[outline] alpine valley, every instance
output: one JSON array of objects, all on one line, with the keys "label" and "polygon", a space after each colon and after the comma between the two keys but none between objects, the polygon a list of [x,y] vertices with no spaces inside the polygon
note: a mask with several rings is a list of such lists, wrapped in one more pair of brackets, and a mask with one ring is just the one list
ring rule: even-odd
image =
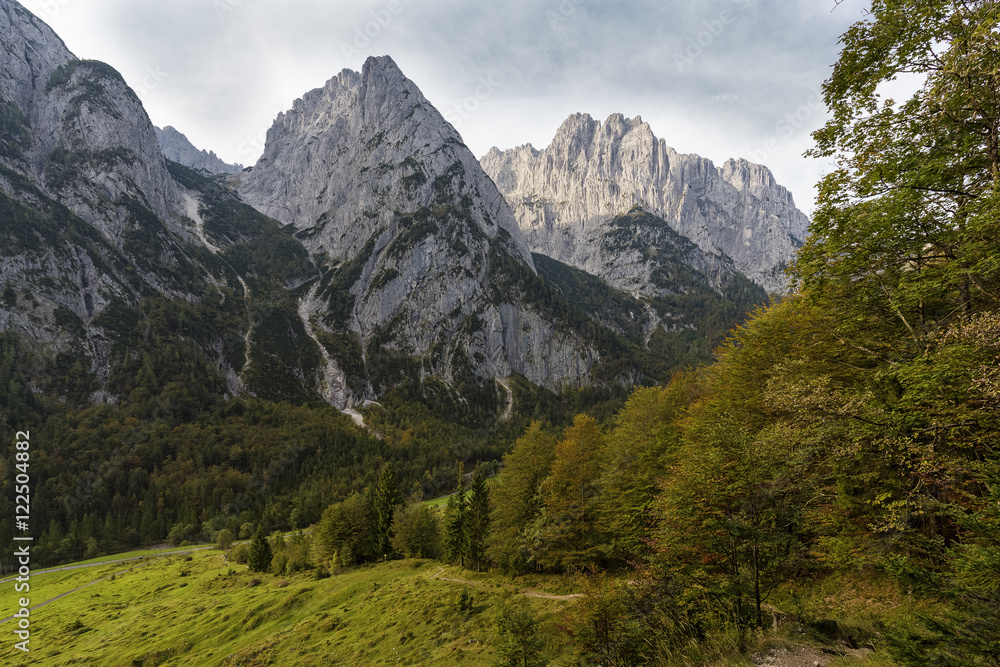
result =
[{"label": "alpine valley", "polygon": [[[734,158],[721,164],[673,150],[640,117],[570,115],[547,147],[493,148],[480,158],[389,56],[368,57],[360,71],[343,70],[276,116],[256,165],[229,165],[170,126],[155,128],[138,96],[111,65],[76,58],[50,28],[15,0],[0,0],[0,419],[6,444],[0,457],[0,597],[1,661],[15,665],[552,665],[996,667],[1000,635],[1000,19],[997,0],[873,2],[847,33],[822,95],[830,111],[810,154],[831,161],[810,222],[765,167]],[[908,101],[882,99],[886,83],[915,72],[923,83]],[[520,20],[546,12],[531,2],[495,8]],[[771,22],[774,2],[745,9]],[[394,21],[395,0],[369,15]],[[797,54],[802,35],[772,44]],[[625,44],[616,21],[600,31]],[[603,3],[630,20],[628,3]],[[705,62],[739,50],[720,47]]]},{"label": "alpine valley", "polygon": [[[764,167],[739,160],[716,167],[706,159],[674,152],[639,119],[569,117],[543,152],[527,146],[475,158],[455,130],[388,56],[368,58],[360,72],[344,70],[276,117],[258,163],[244,170],[195,147],[174,128],[154,128],[139,99],[111,65],[75,58],[53,31],[14,0],[0,0],[0,229],[0,317],[3,401],[8,426],[63,415],[51,435],[62,448],[38,456],[52,479],[34,506],[49,534],[39,550],[55,560],[81,555],[92,537],[104,548],[163,539],[178,524],[195,537],[205,516],[260,518],[267,513],[276,525],[312,523],[327,503],[368,485],[381,460],[398,459],[403,477],[432,493],[454,482],[453,460],[496,460],[532,416],[562,423],[583,406],[610,414],[634,386],[668,380],[673,372],[710,360],[713,348],[752,310],[786,288],[783,272],[804,237],[807,220]],[[249,449],[221,432],[173,443],[163,424],[219,431],[244,427],[248,412],[298,434]],[[333,452],[300,433],[332,420],[350,453],[343,481],[328,481]],[[214,496],[193,500],[175,483],[203,478],[211,466],[232,477]],[[116,425],[96,450],[85,431],[98,415]],[[203,457],[196,473],[180,473],[183,460]],[[74,521],[101,524],[107,532],[74,528]]]}]

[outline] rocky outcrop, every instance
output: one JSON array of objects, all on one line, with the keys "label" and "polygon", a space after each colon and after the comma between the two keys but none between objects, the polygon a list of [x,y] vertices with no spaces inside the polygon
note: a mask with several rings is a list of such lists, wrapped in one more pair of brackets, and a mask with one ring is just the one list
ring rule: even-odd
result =
[{"label": "rocky outcrop", "polygon": [[76,59],[48,26],[12,0],[0,0],[0,30],[6,55],[0,66],[0,100],[24,130],[19,141],[8,141],[3,161],[35,184],[43,193],[56,198],[118,245],[124,243],[123,233],[133,215],[133,202],[150,210],[162,220],[173,219],[179,194],[166,169],[152,125],[138,98],[115,69],[103,63]]},{"label": "rocky outcrop", "polygon": [[97,377],[108,377],[108,350],[112,344],[98,320],[112,302],[133,305],[142,296],[157,293],[191,300],[190,286],[203,275],[185,250],[185,241],[197,241],[193,223],[184,214],[182,190],[170,176],[153,127],[140,101],[116,70],[104,63],[77,59],[47,25],[13,0],[0,0],[0,167],[0,199],[5,242],[0,250],[0,279],[5,297],[0,304],[0,329],[19,333],[35,343],[88,358]]},{"label": "rocky outcrop", "polygon": [[[532,259],[509,206],[455,131],[389,57],[369,58],[360,73],[346,70],[294,103],[293,109],[280,115],[268,133],[264,153],[252,170],[242,176],[240,195],[258,210],[299,230],[297,235],[312,254],[327,258],[326,284],[310,297],[308,311],[312,327],[356,345],[365,360],[366,385],[352,383],[356,400],[376,395],[387,381],[382,371],[428,373],[456,382],[466,373],[482,378],[504,377],[516,371],[547,387],[584,381],[597,356],[572,333],[556,332],[556,323],[525,306],[509,275],[516,269],[534,277]],[[340,369],[351,365],[343,346],[329,346]],[[352,385],[341,377],[327,380],[332,388]],[[316,297],[325,299],[326,313],[316,309]]]},{"label": "rocky outcrop", "polygon": [[[212,365],[233,393],[303,402],[322,397],[346,411],[402,385],[445,394],[452,405],[490,413],[505,393],[493,379],[518,374],[547,387],[633,381],[671,365],[652,357],[672,354],[673,344],[652,334],[665,321],[669,330],[697,328],[680,313],[687,304],[727,298],[704,286],[723,284],[734,271],[726,256],[707,254],[656,215],[627,207],[587,243],[600,251],[585,257],[586,244],[568,243],[577,262],[636,292],[652,286],[679,299],[637,299],[540,255],[548,273],[540,278],[525,233],[503,195],[455,131],[388,57],[368,59],[360,73],[346,70],[296,102],[270,129],[264,154],[254,167],[221,179],[166,159],[142,103],[112,67],[75,58],[53,32],[14,0],[0,2],[0,222],[6,243],[0,249],[0,331],[18,333],[46,359],[74,358],[100,380],[93,401],[127,389],[141,358],[138,348],[170,343],[205,362],[184,366],[200,373]],[[732,168],[720,186],[758,198],[769,186],[764,174]],[[143,362],[147,387],[157,388],[151,364]],[[654,338],[659,351],[636,352]],[[162,335],[147,338],[154,323]]]},{"label": "rocky outcrop", "polygon": [[795,206],[790,192],[776,183],[767,168],[741,160],[728,160],[721,168],[696,155],[679,154],[653,135],[650,127],[639,118],[627,119],[616,113],[602,123],[585,114],[575,114],[564,121],[550,145],[541,151],[527,145],[504,151],[492,148],[480,162],[510,203],[532,249],[601,276],[624,289],[638,288],[643,280],[643,262],[624,268],[604,251],[608,222],[637,207],[665,221],[670,228],[699,247],[704,256],[691,256],[692,263],[712,271],[725,271],[726,258],[730,258],[735,268],[772,292],[787,289],[783,270],[804,238],[809,220]]},{"label": "rocky outcrop", "polygon": [[199,150],[190,142],[186,136],[171,126],[163,128],[154,127],[163,155],[168,159],[188,167],[216,174],[234,174],[243,170],[243,164],[229,164],[220,159],[213,151]]},{"label": "rocky outcrop", "polygon": [[520,240],[517,223],[505,201],[454,129],[400,70],[390,57],[368,58],[361,73],[345,70],[320,89],[313,90],[294,103],[292,110],[279,115],[267,136],[264,154],[239,187],[244,200],[265,214],[310,233],[303,235],[307,246],[324,249],[334,260],[353,256],[379,228],[394,224],[398,213],[469,198],[469,222],[492,240],[502,233],[513,244],[510,249],[530,264],[530,253]]}]

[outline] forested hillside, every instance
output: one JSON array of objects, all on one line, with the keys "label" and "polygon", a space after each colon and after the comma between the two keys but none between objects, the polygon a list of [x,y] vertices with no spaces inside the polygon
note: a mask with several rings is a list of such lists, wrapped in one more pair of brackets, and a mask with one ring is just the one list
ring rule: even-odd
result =
[{"label": "forested hillside", "polygon": [[[403,383],[365,411],[366,431],[325,406],[222,397],[210,387],[223,381],[186,346],[179,321],[201,327],[196,314],[144,310],[135,322],[137,346],[162,333],[163,346],[145,349],[126,403],[71,410],[30,392],[31,373],[13,336],[0,339],[0,398],[6,427],[42,424],[32,442],[59,443],[31,454],[44,472],[35,511],[48,527],[37,543],[37,559],[55,561],[158,540],[254,541],[234,548],[234,561],[280,576],[310,569],[322,578],[361,564],[399,557],[440,559],[475,570],[493,569],[506,575],[557,574],[584,593],[559,622],[582,665],[729,664],[789,632],[842,651],[866,649],[870,665],[1000,665],[1000,45],[1000,3],[993,1],[875,0],[869,17],[844,34],[842,54],[823,90],[832,117],[815,135],[814,156],[834,159],[836,167],[824,178],[809,239],[790,272],[798,289],[758,310],[717,347],[711,365],[676,371],[667,383],[625,391],[614,386],[552,393],[515,375],[497,384],[497,406],[509,401],[509,415],[474,410],[442,383]],[[568,267],[540,260],[539,271],[549,282],[539,301],[561,294],[566,311],[610,323],[607,350],[630,349],[637,336],[611,298]],[[498,665],[545,665],[546,654],[530,615],[496,615]],[[912,98],[886,99],[881,85],[907,72],[924,78]],[[692,295],[711,318],[729,308],[716,294]],[[157,383],[157,371],[173,364],[190,382]],[[424,501],[438,493],[452,493],[441,512]],[[0,513],[12,514],[10,486],[2,487]],[[313,528],[287,540],[273,530]],[[0,479],[10,480],[9,461],[0,460]],[[0,541],[10,539],[11,528],[0,523]]]},{"label": "forested hillside", "polygon": [[[996,665],[1000,651],[1000,364],[1000,26],[997,3],[874,2],[872,17],[845,34],[843,53],[824,89],[833,117],[816,135],[815,154],[836,159],[837,168],[824,179],[812,234],[792,273],[799,291],[761,310],[721,346],[711,367],[675,375],[669,385],[638,390],[608,426],[582,413],[565,430],[534,423],[518,441],[489,492],[492,509],[485,551],[456,549],[453,534],[476,520],[462,488],[444,516],[443,543],[453,561],[471,555],[509,573],[633,570],[625,584],[594,581],[567,629],[592,664],[705,664],[720,647],[745,651],[760,633],[788,616],[846,646],[876,648],[882,664]],[[835,607],[840,590],[807,609],[798,592],[823,588],[823,582],[862,582],[889,590],[890,603],[869,601],[865,623]],[[902,101],[881,98],[879,84],[907,71],[927,77],[913,97]]]}]

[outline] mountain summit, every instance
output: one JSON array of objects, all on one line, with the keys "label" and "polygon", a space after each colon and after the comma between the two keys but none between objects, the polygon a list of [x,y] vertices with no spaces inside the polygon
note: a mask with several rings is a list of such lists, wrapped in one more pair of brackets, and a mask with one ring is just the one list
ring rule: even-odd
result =
[{"label": "mountain summit", "polygon": [[768,168],[741,160],[728,160],[720,169],[703,157],[678,153],[652,134],[650,126],[638,117],[631,119],[613,113],[603,124],[586,114],[575,114],[566,119],[547,148],[538,151],[529,144],[502,152],[494,146],[480,161],[511,205],[532,249],[608,279],[611,283],[630,290],[629,280],[612,272],[621,266],[603,251],[608,222],[637,207],[665,221],[673,231],[694,242],[706,255],[731,258],[734,267],[770,291],[783,291],[788,287],[782,271],[804,239],[808,220],[796,207],[788,190],[776,184]]},{"label": "mountain summit", "polygon": [[163,128],[155,127],[156,133],[163,155],[168,159],[193,169],[203,170],[215,174],[225,173],[229,174],[241,172],[244,166],[238,164],[228,164],[218,157],[213,151],[199,150],[191,143],[185,135],[170,125]]},{"label": "mountain summit", "polygon": [[509,206],[457,133],[388,56],[369,58],[360,73],[346,70],[295,102],[291,110],[278,116],[268,133],[264,154],[238,187],[243,199],[263,213],[296,228],[296,236],[322,264],[323,278],[301,301],[301,311],[329,352],[327,382],[339,403],[372,397],[406,377],[438,376],[454,383],[521,373],[534,382],[552,387],[585,381],[597,355],[568,326],[556,331],[556,321],[527,304],[524,280],[538,282],[529,251]]}]

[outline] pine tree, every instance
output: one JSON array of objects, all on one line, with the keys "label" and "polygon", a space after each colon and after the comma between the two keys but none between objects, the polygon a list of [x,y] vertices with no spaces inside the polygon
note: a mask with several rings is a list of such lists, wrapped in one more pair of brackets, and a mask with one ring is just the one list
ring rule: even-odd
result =
[{"label": "pine tree", "polygon": [[470,492],[468,512],[468,536],[469,544],[468,548],[470,559],[475,565],[477,571],[481,571],[483,562],[485,558],[486,543],[490,525],[490,503],[489,492],[486,486],[486,478],[481,466],[477,466],[474,471]]},{"label": "pine tree", "polygon": [[394,470],[391,463],[386,462],[381,468],[375,488],[371,493],[371,499],[370,503],[376,555],[381,554],[383,558],[387,558],[392,552],[392,524],[396,508],[400,505],[402,500]]},{"label": "pine tree", "polygon": [[468,517],[468,506],[465,489],[464,478],[464,463],[458,462],[458,481],[456,492],[449,499],[446,515],[445,558],[452,561],[458,560],[463,567],[465,557],[469,550]]},{"label": "pine tree", "polygon": [[259,526],[252,539],[247,558],[249,569],[256,572],[266,572],[270,567],[273,555],[270,545],[262,529]]}]

